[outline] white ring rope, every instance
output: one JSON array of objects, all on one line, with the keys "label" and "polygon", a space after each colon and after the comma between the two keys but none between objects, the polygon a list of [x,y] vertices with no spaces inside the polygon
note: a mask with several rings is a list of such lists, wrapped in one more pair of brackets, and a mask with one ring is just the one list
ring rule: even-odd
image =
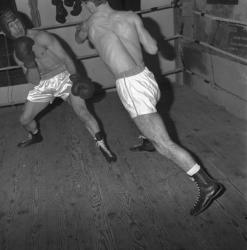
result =
[{"label": "white ring rope", "polygon": [[[209,84],[211,81],[212,80],[206,79],[206,77],[202,75],[199,73],[198,73],[186,68],[184,68],[184,72],[185,72],[193,76],[196,76],[203,80],[205,83]],[[228,90],[215,83],[214,83],[217,88],[227,93],[236,97],[241,100],[246,102],[247,100],[247,99],[244,98],[239,95],[235,94]]]},{"label": "white ring rope", "polygon": [[[92,54],[81,56],[76,57],[77,60],[84,60],[94,58],[96,58],[100,56],[96,53],[95,53],[93,54]],[[6,66],[8,67],[4,67],[0,68],[0,71],[11,70],[17,69],[22,67],[18,66]],[[165,41],[169,41],[177,39],[181,37],[181,35],[174,35],[176,36],[172,36],[170,37],[164,38]]]},{"label": "white ring rope", "polygon": [[201,41],[195,40],[192,39],[184,36],[182,36],[182,39],[188,42],[192,42],[203,46],[204,47],[206,47],[218,52],[221,54],[225,55],[234,59],[246,65],[247,63],[247,59],[243,58],[244,57],[237,56],[229,52],[227,52],[223,50],[209,44]]},{"label": "white ring rope", "polygon": [[206,17],[216,21],[224,22],[232,24],[236,24],[244,26],[247,26],[247,23],[245,22],[235,20],[231,19],[223,18],[211,15],[206,13],[207,12],[193,11],[193,13],[202,17]]}]

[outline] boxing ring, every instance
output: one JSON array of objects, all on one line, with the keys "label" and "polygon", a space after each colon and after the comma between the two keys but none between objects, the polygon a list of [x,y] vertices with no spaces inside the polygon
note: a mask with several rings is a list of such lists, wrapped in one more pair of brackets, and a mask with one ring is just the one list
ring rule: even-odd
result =
[{"label": "boxing ring", "polygon": [[[188,43],[203,47],[203,49],[225,56],[242,64],[247,66],[247,59],[241,57],[216,47],[212,44],[189,37],[183,34],[183,23],[179,23],[175,29],[175,34],[168,37],[164,37],[163,41],[168,42],[173,41],[176,52],[177,52],[175,60],[175,68],[161,74],[165,77],[171,75],[176,75],[176,80],[181,86],[183,83],[183,72],[200,78],[206,83],[210,83],[210,79],[188,67],[186,65],[184,62],[184,58],[182,44],[184,43]],[[168,4],[138,11],[135,12],[141,16],[145,14],[161,11],[165,11],[170,9],[174,9],[175,17],[180,15],[183,9],[183,3],[176,0]],[[247,23],[235,20],[217,17],[204,12],[196,11],[192,11],[192,14],[201,18],[205,18],[210,19],[217,22],[223,22],[231,24],[235,24],[245,26],[247,25]],[[70,23],[56,25],[44,26],[36,27],[32,29],[36,30],[55,30],[70,27],[74,27],[80,23],[78,22],[68,22]],[[80,61],[84,61],[90,59],[99,57],[98,53],[91,53],[93,54],[78,56],[75,58]],[[0,71],[8,71],[17,69],[21,68],[18,66],[9,66],[0,68]],[[106,87],[102,89],[107,90],[115,89],[115,86],[111,87]],[[246,101],[243,97],[238,97],[240,98]]]},{"label": "boxing ring", "polygon": [[[140,15],[149,13],[159,11],[165,10],[173,8],[179,8],[180,5],[179,4],[171,3],[171,4],[155,7],[148,9],[141,10],[136,12],[136,13]],[[68,23],[59,25],[43,26],[33,28],[33,30],[51,30],[64,28],[69,27],[74,27],[79,24],[81,23],[79,22],[72,22]],[[83,60],[99,57],[98,54],[94,53],[95,54],[86,55],[77,57],[76,59],[79,60]],[[19,66],[8,66],[10,67],[6,67],[0,68],[0,71],[9,70],[20,68]],[[173,35],[175,36],[168,37],[163,40],[167,41],[171,41],[177,39],[181,37],[180,35]],[[177,73],[179,71],[178,69],[174,71],[174,73]],[[169,73],[167,74],[173,74],[173,72],[167,72]]]}]

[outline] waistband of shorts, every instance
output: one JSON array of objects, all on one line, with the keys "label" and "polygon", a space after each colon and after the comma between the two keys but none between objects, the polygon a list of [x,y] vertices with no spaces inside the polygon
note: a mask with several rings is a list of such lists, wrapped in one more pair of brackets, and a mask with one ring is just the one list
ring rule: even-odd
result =
[{"label": "waistband of shorts", "polygon": [[137,65],[135,66],[131,69],[123,72],[116,75],[116,79],[118,80],[119,79],[128,77],[136,75],[140,73],[145,69],[145,65],[143,64],[139,64],[141,65]]},{"label": "waistband of shorts", "polygon": [[59,66],[55,68],[50,71],[50,72],[44,73],[42,74],[41,72],[41,80],[47,80],[52,78],[61,73],[65,72],[66,70],[65,66]]}]

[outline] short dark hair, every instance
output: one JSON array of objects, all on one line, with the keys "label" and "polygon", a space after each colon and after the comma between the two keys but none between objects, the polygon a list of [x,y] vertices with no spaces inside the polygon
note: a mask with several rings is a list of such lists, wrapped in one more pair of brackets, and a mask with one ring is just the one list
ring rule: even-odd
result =
[{"label": "short dark hair", "polygon": [[99,5],[107,3],[107,0],[81,0],[86,3],[87,2],[91,2],[95,4],[95,6],[99,6]]}]

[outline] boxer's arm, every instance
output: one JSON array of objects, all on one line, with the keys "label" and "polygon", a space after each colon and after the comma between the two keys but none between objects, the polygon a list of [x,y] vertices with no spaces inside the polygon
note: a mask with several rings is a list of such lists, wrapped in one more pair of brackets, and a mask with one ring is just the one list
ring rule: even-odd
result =
[{"label": "boxer's arm", "polygon": [[135,25],[140,41],[144,48],[146,52],[153,55],[157,53],[158,49],[156,40],[151,36],[144,26],[142,21],[140,17],[137,15],[135,15],[134,20]]},{"label": "boxer's arm", "polygon": [[51,34],[47,32],[41,31],[36,37],[36,39],[37,43],[45,48],[50,50],[53,53],[63,62],[67,69],[70,74],[75,74],[76,72],[76,68],[74,62],[67,52],[64,49],[61,44],[54,35]]},{"label": "boxer's arm", "polygon": [[27,69],[24,65],[24,63],[17,58],[15,54],[15,53],[14,51],[13,56],[14,60],[18,66],[20,66],[22,69],[24,74],[26,74]]},{"label": "boxer's arm", "polygon": [[75,39],[75,40],[78,44],[82,43],[86,41],[88,37],[88,26],[87,22],[82,22],[82,23],[76,26]]}]

